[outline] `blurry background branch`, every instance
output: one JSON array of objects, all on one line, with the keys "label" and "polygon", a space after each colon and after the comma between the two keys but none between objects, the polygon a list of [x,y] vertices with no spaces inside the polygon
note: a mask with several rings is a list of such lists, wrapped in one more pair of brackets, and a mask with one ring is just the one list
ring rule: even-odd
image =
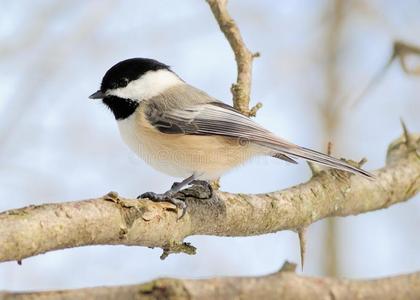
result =
[{"label": "blurry background branch", "polygon": [[395,41],[392,49],[392,53],[389,59],[383,66],[380,70],[376,72],[372,78],[362,90],[358,96],[352,101],[352,107],[356,107],[362,100],[367,94],[372,89],[379,84],[386,74],[393,62],[398,59],[400,65],[402,69],[407,75],[418,76],[420,75],[420,64],[415,62],[414,66],[410,66],[409,59],[414,57],[417,58],[417,62],[420,58],[420,47],[400,41]]},{"label": "blurry background branch", "polygon": [[[330,20],[329,29],[326,33],[325,66],[325,96],[324,100],[321,104],[321,116],[323,123],[324,130],[323,144],[327,148],[327,152],[330,156],[340,142],[340,131],[344,104],[340,101],[339,96],[341,89],[341,77],[338,70],[339,54],[339,49],[341,38],[341,34],[342,26],[344,22],[347,2],[342,0],[333,0],[330,11],[325,12],[330,15]],[[323,258],[325,266],[325,274],[334,277],[338,276],[338,271],[337,229],[338,231],[336,219],[333,217],[326,219],[326,237],[324,245]]]},{"label": "blurry background branch", "polygon": [[312,277],[300,276],[294,273],[295,265],[286,262],[280,271],[266,276],[256,277],[232,277],[192,280],[167,278],[154,280],[143,284],[122,286],[87,288],[83,289],[42,292],[14,293],[0,292],[0,299],[29,300],[41,299],[45,300],[86,299],[116,300],[135,299],[159,300],[164,299],[243,299],[279,299],[288,300],[327,299],[341,300],[346,299],[416,300],[420,292],[420,272],[416,273],[372,280],[352,280],[327,277]]},{"label": "blurry background branch", "polygon": [[[45,101],[41,91],[44,86],[38,83],[52,81],[55,76],[61,71],[60,64],[66,60],[71,60],[71,56],[74,55],[73,45],[86,41],[95,31],[99,27],[109,14],[116,3],[114,0],[103,1],[101,6],[93,5],[86,5],[89,9],[86,18],[79,24],[61,36],[60,43],[52,42],[47,49],[42,52],[42,55],[36,63],[29,65],[24,75],[20,81],[21,85],[27,87],[24,89],[18,89],[14,100],[7,108],[8,113],[3,115],[3,125],[0,129],[0,142],[2,146],[0,149],[0,154],[4,157],[4,152],[9,141],[21,124],[31,113],[37,106],[38,102]],[[33,18],[37,22],[32,26],[17,40],[16,45],[8,46],[0,45],[0,55],[8,56],[12,53],[16,54],[16,50],[22,46],[33,47],[34,42],[42,38],[41,33],[45,33],[45,20],[49,17],[58,15],[70,9],[72,1],[61,1],[49,7]],[[31,99],[31,105],[28,105],[28,99]],[[34,76],[37,80],[31,80]]]},{"label": "blurry background branch", "polygon": [[280,191],[263,194],[235,194],[224,192],[213,192],[198,186],[181,191],[176,197],[186,200],[188,211],[182,219],[178,220],[172,204],[166,203],[156,203],[146,200],[141,201],[126,199],[112,193],[100,198],[75,202],[39,205],[4,212],[0,214],[0,261],[21,260],[27,257],[53,250],[89,245],[108,244],[134,245],[150,247],[161,247],[164,251],[162,259],[171,253],[182,252],[194,254],[196,248],[182,241],[187,237],[193,235],[237,236],[257,235],[289,229],[297,231],[323,218],[334,216],[347,216],[384,208],[411,198],[420,190],[420,135],[411,135],[405,130],[405,135],[390,145],[385,167],[374,172],[377,177],[373,182],[364,178],[335,170],[322,171],[317,173],[306,183]]},{"label": "blurry background branch", "polygon": [[414,66],[413,67],[409,66],[408,60],[410,56],[415,56],[420,57],[420,47],[415,45],[410,44],[400,41],[396,41],[394,44],[393,53],[390,60],[391,61],[396,58],[398,58],[401,66],[405,73],[409,74],[410,75],[420,75],[420,65],[418,64]]}]

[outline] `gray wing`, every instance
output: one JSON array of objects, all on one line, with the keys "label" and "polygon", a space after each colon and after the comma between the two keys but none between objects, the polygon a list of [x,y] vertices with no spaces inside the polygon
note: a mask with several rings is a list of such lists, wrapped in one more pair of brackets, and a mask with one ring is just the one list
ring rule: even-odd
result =
[{"label": "gray wing", "polygon": [[[299,146],[282,139],[265,129],[249,118],[243,115],[230,106],[216,100],[201,92],[200,97],[206,95],[206,100],[200,98],[200,102],[190,101],[183,99],[175,99],[176,95],[171,95],[171,102],[163,101],[156,99],[148,102],[145,111],[146,116],[151,124],[162,133],[169,134],[206,135],[215,135],[243,139],[272,150],[276,157],[292,162],[295,161],[288,156],[301,158],[326,165],[330,167],[340,169],[359,174],[366,177],[371,178],[371,174],[359,168],[353,166],[343,161],[313,150]],[[178,102],[173,102],[173,100],[178,100]],[[178,97],[184,93],[180,93]]]}]

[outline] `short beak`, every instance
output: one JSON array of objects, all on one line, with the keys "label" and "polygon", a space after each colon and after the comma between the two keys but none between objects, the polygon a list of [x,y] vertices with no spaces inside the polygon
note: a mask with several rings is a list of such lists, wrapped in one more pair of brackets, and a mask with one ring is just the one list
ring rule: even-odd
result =
[{"label": "short beak", "polygon": [[89,99],[102,99],[106,96],[105,95],[102,91],[98,90],[98,91],[89,96]]}]

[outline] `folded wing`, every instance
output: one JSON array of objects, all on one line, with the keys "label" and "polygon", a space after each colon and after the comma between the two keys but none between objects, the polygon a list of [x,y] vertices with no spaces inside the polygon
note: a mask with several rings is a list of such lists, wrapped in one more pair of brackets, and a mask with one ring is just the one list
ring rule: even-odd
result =
[{"label": "folded wing", "polygon": [[372,174],[357,167],[351,165],[344,161],[316,151],[296,145],[278,137],[262,127],[249,118],[236,111],[233,107],[213,99],[208,98],[212,100],[206,103],[195,104],[191,104],[184,107],[171,107],[159,106],[151,101],[146,110],[146,114],[151,124],[162,133],[171,134],[204,135],[216,135],[244,139],[269,149],[273,150],[274,156],[293,162],[289,156],[299,158],[318,163],[334,168],[343,170],[363,176],[367,178],[373,178]]}]

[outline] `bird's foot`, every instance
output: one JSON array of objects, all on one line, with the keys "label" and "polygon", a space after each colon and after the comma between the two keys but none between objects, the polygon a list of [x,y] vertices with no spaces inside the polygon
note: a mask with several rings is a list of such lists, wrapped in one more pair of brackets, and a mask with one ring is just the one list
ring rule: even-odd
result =
[{"label": "bird's foot", "polygon": [[213,191],[214,191],[212,186],[208,181],[202,180],[193,180],[191,183],[191,185],[198,185],[204,187],[204,188],[209,190],[210,192],[210,196],[209,198],[213,197]]},{"label": "bird's foot", "polygon": [[173,204],[177,207],[177,211],[181,211],[180,215],[178,212],[178,219],[180,219],[185,215],[187,207],[186,203],[182,200],[172,197],[175,195],[172,193],[168,192],[161,194],[156,193],[152,192],[147,192],[138,196],[137,199],[147,198],[152,201],[155,202],[168,202]]},{"label": "bird's foot", "polygon": [[210,197],[213,197],[213,189],[209,182],[201,180],[191,180],[193,176],[181,182],[174,182],[170,190],[162,194],[152,192],[148,192],[144,193],[137,197],[137,199],[146,198],[150,199],[151,201],[158,202],[168,202],[173,204],[177,207],[177,211],[182,213],[178,214],[178,219],[181,219],[185,215],[187,208],[187,204],[183,200],[175,198],[174,196],[177,192],[181,190],[181,188],[188,184],[201,186],[210,191]]}]

